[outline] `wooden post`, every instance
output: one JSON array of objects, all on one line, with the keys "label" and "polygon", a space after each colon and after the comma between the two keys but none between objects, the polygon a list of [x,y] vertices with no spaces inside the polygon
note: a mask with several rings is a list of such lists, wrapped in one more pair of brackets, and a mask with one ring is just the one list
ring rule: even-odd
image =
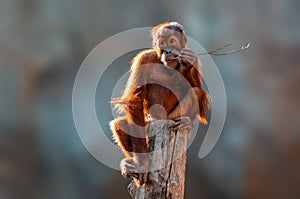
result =
[{"label": "wooden post", "polygon": [[186,153],[189,134],[189,130],[171,131],[168,129],[172,122],[169,120],[158,120],[151,123],[148,130],[149,134],[148,144],[151,151],[150,156],[150,171],[147,183],[139,187],[132,181],[128,186],[128,190],[132,198],[135,199],[183,199],[184,197],[185,174],[186,162]]}]

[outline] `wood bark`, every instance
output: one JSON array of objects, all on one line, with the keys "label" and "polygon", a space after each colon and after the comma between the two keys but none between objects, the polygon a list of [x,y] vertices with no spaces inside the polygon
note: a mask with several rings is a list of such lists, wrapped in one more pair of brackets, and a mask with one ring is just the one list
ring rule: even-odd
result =
[{"label": "wood bark", "polygon": [[186,153],[189,134],[190,133],[187,129],[176,131],[169,130],[169,126],[173,123],[169,120],[158,120],[150,123],[148,130],[149,135],[148,142],[150,151],[150,170],[148,178],[148,182],[139,187],[137,187],[133,180],[128,187],[128,191],[133,199],[180,199],[184,198],[185,173],[186,165]]}]

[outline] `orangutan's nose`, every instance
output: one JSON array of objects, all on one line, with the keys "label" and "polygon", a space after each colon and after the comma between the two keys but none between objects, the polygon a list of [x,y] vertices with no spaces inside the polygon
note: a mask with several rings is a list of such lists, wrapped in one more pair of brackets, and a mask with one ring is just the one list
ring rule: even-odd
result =
[{"label": "orangutan's nose", "polygon": [[170,50],[166,50],[165,53],[167,55],[171,55],[172,51]]}]

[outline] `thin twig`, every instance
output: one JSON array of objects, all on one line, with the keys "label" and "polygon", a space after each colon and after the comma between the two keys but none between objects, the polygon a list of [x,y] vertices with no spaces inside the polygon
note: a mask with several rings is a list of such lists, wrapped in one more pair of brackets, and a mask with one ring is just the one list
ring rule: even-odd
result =
[{"label": "thin twig", "polygon": [[[246,45],[242,45],[242,47],[238,49],[234,49],[225,53],[216,53],[223,49],[228,47],[228,46],[232,45],[232,43],[228,43],[230,44],[227,44],[215,50],[210,51],[205,53],[199,53],[197,54],[198,56],[205,55],[223,56],[225,56],[240,52],[247,49],[251,46],[251,43],[247,43]],[[170,59],[177,59],[181,58],[181,57],[180,53],[178,56],[175,56]]]},{"label": "thin twig", "polygon": [[228,43],[230,44],[227,44],[215,50],[207,52],[208,53],[200,53],[196,55],[202,55],[213,54],[231,45],[232,45],[232,43]]},{"label": "thin twig", "polygon": [[242,47],[241,48],[232,50],[226,53],[215,53],[218,51],[222,49],[231,45],[231,44],[232,43],[228,44],[214,51],[212,51],[205,53],[201,53],[197,55],[206,55],[208,54],[216,56],[225,56],[240,52],[247,49],[251,46],[251,43],[247,43],[246,45],[242,45]]}]

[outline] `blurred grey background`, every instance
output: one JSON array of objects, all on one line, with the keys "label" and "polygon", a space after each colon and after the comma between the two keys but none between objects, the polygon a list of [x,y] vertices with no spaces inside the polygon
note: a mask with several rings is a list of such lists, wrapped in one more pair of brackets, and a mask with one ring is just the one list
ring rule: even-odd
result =
[{"label": "blurred grey background", "polygon": [[[228,57],[213,57],[222,75],[227,93],[228,107],[226,122],[223,132],[215,148],[205,159],[199,159],[197,155],[207,126],[200,126],[196,140],[188,150],[188,157],[186,183],[186,199],[196,198],[216,199],[237,198],[255,199],[266,198],[300,198],[300,116],[299,111],[300,89],[300,0],[269,0],[263,1],[233,0],[223,1],[211,0],[161,1],[157,0],[149,1],[141,0],[137,1],[51,0],[0,0],[0,7],[0,195],[0,199],[70,198],[74,199],[91,198],[129,198],[126,189],[129,180],[123,179],[118,172],[103,165],[94,159],[81,144],[73,123],[71,104],[72,88],[76,73],[82,61],[98,43],[115,34],[132,28],[153,26],[165,21],[177,21],[184,26],[188,34],[208,50],[217,48],[232,41],[236,48],[244,42],[252,42],[252,47],[248,50]],[[96,104],[99,122],[107,128],[107,135],[111,136],[107,124],[112,118],[109,102],[114,81],[129,69],[130,60],[136,52],[131,52],[115,61],[99,84]]]}]

